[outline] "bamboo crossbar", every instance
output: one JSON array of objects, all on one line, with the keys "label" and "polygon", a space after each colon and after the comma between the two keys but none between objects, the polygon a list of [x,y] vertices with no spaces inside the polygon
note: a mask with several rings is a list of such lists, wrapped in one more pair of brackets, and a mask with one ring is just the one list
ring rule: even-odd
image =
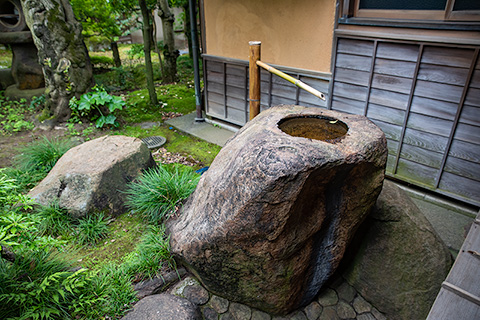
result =
[{"label": "bamboo crossbar", "polygon": [[325,100],[325,94],[317,90],[306,84],[298,79],[294,78],[291,76],[261,61],[256,61],[256,64],[269,72],[274,74],[290,82],[299,87],[323,100]]},{"label": "bamboo crossbar", "polygon": [[261,98],[260,85],[261,81],[260,72],[260,67],[263,68],[269,72],[278,76],[292,83],[298,87],[310,93],[323,100],[326,100],[325,94],[315,89],[301,81],[292,77],[281,71],[261,61],[261,41],[250,41],[249,44],[249,116],[250,120],[260,113],[260,102]]}]

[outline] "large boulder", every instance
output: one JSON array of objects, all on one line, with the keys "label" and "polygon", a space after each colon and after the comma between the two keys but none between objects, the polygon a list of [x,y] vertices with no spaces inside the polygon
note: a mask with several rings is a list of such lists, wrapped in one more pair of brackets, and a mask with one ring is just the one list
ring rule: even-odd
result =
[{"label": "large boulder", "polygon": [[364,223],[366,228],[365,234],[351,264],[344,275],[348,282],[357,289],[360,294],[373,305],[386,315],[388,319],[425,319],[452,264],[452,258],[447,248],[438,236],[428,221],[404,191],[390,181],[385,181],[383,189],[371,214]]},{"label": "large boulder", "polygon": [[45,205],[57,200],[61,208],[65,208],[75,217],[81,217],[92,211],[109,210],[111,214],[118,215],[126,212],[124,191],[128,182],[132,181],[145,169],[156,165],[148,148],[140,139],[122,136],[106,136],[82,144],[71,149],[61,157],[45,179],[28,193],[36,202]]},{"label": "large boulder", "polygon": [[209,290],[221,296],[276,314],[284,314],[310,302],[336,269],[353,234],[374,203],[382,187],[387,151],[384,133],[365,117],[314,108],[295,106],[273,107],[263,112],[239,131],[220,152],[208,170],[202,177],[195,192],[186,203],[181,217],[169,225],[172,252],[192,271]]}]

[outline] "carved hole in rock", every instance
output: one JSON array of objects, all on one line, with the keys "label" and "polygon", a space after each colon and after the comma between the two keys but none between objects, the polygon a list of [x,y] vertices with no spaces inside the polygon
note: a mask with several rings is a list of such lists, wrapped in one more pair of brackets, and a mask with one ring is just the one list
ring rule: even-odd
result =
[{"label": "carved hole in rock", "polygon": [[278,122],[278,127],[284,132],[292,136],[312,139],[324,141],[330,143],[337,143],[345,136],[348,130],[348,126],[340,120],[331,117],[315,116],[298,116],[300,117],[285,118]]},{"label": "carved hole in rock", "polygon": [[5,27],[10,28],[17,26],[20,20],[20,11],[16,4],[8,0],[0,0],[0,21]]}]

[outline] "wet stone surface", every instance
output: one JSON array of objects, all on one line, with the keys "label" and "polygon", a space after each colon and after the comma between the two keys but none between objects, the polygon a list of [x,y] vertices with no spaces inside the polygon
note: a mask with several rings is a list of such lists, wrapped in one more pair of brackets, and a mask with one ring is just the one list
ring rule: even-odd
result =
[{"label": "wet stone surface", "polygon": [[322,312],[322,308],[323,309],[318,302],[314,301],[304,308],[304,312],[307,317],[308,320],[314,320],[318,319]]},{"label": "wet stone surface", "polygon": [[[179,219],[171,219],[167,224],[172,254],[195,275],[209,291],[216,292],[233,301],[248,304],[269,313],[289,314],[303,307],[313,299],[334,273],[341,261],[346,248],[357,228],[367,216],[381,190],[388,150],[383,132],[366,118],[322,109],[297,106],[282,106],[268,109],[243,127],[221,150],[208,170],[201,178],[196,189],[184,206]],[[318,126],[322,132],[317,138],[297,131],[305,121],[322,122],[325,126]],[[280,122],[285,124],[299,120],[294,126],[295,137],[279,129]],[[350,288],[346,287],[338,291],[342,298],[350,304],[354,297]]]}]

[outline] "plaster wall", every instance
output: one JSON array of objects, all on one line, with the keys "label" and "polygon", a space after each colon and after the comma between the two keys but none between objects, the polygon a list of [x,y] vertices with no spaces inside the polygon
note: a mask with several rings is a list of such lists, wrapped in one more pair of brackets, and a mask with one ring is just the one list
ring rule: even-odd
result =
[{"label": "plaster wall", "polygon": [[[183,18],[180,16],[184,13],[182,8],[175,7],[171,9],[174,14],[175,18],[174,27],[174,33],[175,47],[178,49],[188,48],[188,44],[184,32]],[[162,21],[158,14],[156,9],[154,13],[155,22],[157,27],[157,38],[156,36],[157,41],[163,41],[163,30]],[[143,37],[142,28],[131,33],[132,43],[143,43]]]},{"label": "plaster wall", "polygon": [[331,72],[330,65],[335,14],[335,0],[241,0],[204,0],[206,47],[205,53],[224,57],[248,60],[248,41],[262,41],[262,60],[269,63],[323,72]]}]

